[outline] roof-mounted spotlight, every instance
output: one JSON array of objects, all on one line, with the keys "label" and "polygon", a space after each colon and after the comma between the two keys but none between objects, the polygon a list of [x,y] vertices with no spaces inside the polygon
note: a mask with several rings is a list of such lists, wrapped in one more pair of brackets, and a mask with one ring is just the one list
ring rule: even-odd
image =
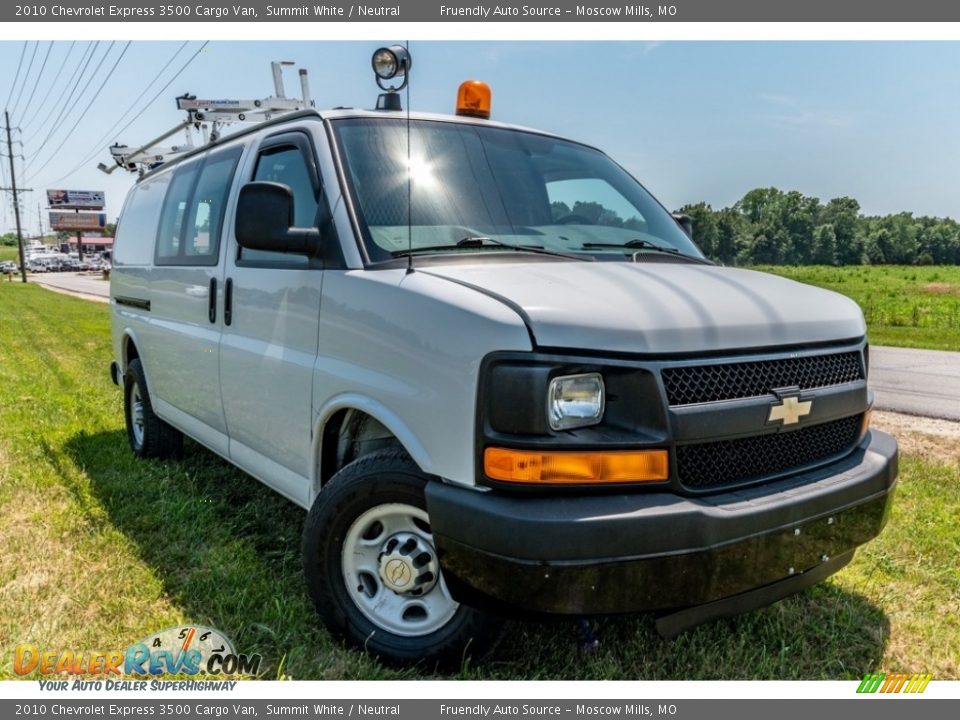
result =
[{"label": "roof-mounted spotlight", "polygon": [[[400,45],[393,45],[380,48],[374,52],[371,63],[378,86],[386,92],[378,97],[377,104],[377,109],[390,110],[402,110],[398,92],[408,85],[409,73],[412,66],[412,59],[407,49]],[[401,81],[397,86],[385,86],[384,82],[400,77]]]}]

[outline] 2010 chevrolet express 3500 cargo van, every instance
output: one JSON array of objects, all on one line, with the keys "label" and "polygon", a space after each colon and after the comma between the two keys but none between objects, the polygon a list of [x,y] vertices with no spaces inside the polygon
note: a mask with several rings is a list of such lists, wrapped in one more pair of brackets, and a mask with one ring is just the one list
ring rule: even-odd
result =
[{"label": "2010 chevrolet express 3500 cargo van", "polygon": [[175,455],[185,433],[307,510],[302,562],[316,608],[331,631],[390,660],[454,662],[493,643],[503,610],[572,615],[656,610],[665,636],[703,621],[769,604],[840,570],[885,524],[895,484],[897,448],[893,438],[869,428],[868,360],[864,320],[856,304],[842,296],[770,275],[712,264],[683,229],[631,176],[597,149],[547,134],[489,121],[486,88],[465,83],[457,116],[406,115],[393,92],[380,97],[381,110],[302,111],[219,140],[149,173],[130,192],[119,223],[111,284],[115,379],[123,388],[130,445],[142,458]]}]

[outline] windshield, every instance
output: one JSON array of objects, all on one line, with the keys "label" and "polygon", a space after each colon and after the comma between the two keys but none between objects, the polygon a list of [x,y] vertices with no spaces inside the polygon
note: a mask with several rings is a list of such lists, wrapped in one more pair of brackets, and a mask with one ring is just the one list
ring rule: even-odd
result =
[{"label": "windshield", "polygon": [[509,245],[563,253],[629,260],[634,254],[661,249],[701,258],[702,254],[667,212],[639,183],[602,153],[582,145],[526,132],[468,124],[415,120],[410,122],[409,156],[406,119],[364,118],[336,120],[333,126],[370,260],[381,261],[404,254],[410,245],[414,251],[473,253]]}]

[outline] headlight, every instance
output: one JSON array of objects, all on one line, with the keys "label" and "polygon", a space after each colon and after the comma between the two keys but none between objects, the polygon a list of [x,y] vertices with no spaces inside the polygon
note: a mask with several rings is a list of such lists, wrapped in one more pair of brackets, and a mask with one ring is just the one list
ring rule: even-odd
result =
[{"label": "headlight", "polygon": [[582,374],[556,377],[550,381],[547,397],[547,416],[550,427],[554,430],[566,430],[594,425],[600,422],[604,413],[605,396],[603,379],[599,373]]}]

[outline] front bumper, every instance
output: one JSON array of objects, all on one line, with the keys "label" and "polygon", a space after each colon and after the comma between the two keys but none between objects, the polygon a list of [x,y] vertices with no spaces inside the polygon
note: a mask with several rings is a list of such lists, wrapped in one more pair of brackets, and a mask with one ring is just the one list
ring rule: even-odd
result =
[{"label": "front bumper", "polygon": [[477,492],[438,482],[427,484],[427,503],[433,535],[446,580],[455,598],[470,604],[486,603],[538,613],[597,614],[693,607],[724,600],[728,615],[731,607],[744,611],[797,591],[841,568],[858,547],[879,534],[887,519],[897,476],[897,446],[893,437],[872,430],[850,455],[830,465],[764,485],[702,497],[683,497],[670,493],[648,493],[539,497]]}]

